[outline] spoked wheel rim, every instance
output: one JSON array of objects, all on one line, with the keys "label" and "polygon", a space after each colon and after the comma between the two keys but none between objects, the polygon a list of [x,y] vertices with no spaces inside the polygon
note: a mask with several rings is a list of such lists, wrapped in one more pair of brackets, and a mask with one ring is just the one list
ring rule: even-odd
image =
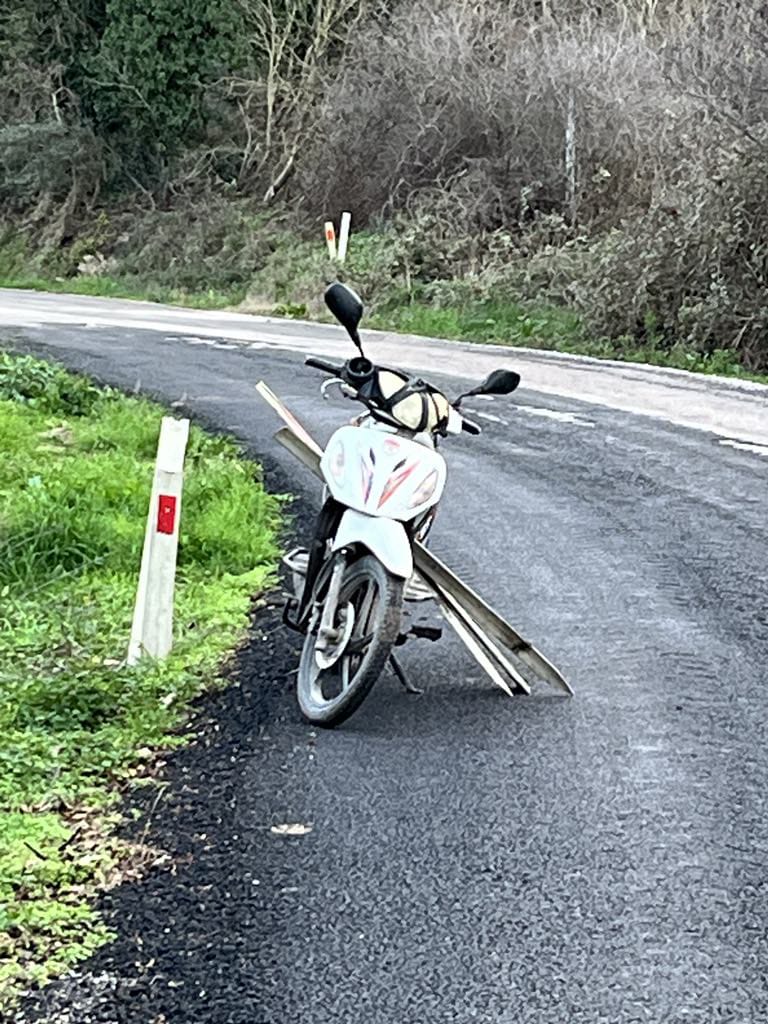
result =
[{"label": "spoked wheel rim", "polygon": [[321,614],[317,615],[307,634],[301,656],[297,684],[298,702],[303,715],[308,721],[323,727],[333,727],[344,721],[359,708],[383,671],[400,633],[404,581],[388,572],[382,563],[371,554],[366,554],[345,567],[339,591],[338,609],[349,608],[354,621],[347,644],[338,653],[338,658],[325,672],[317,665],[316,648]]},{"label": "spoked wheel rim", "polygon": [[[381,606],[381,591],[378,581],[372,575],[359,573],[342,582],[335,625],[343,629],[351,614],[354,624],[338,656],[328,668],[321,668],[313,652],[310,682],[310,694],[312,701],[318,708],[330,713],[346,700],[362,668],[375,634],[377,615]],[[317,632],[313,632],[309,638],[314,648]]]}]

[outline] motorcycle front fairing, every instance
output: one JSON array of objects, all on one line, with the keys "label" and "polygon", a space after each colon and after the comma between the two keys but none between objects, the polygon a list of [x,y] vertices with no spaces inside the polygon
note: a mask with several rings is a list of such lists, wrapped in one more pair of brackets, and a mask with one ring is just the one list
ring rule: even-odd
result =
[{"label": "motorcycle front fairing", "polygon": [[439,501],[445,487],[446,475],[445,461],[434,449],[389,430],[376,427],[344,426],[332,436],[319,463],[328,489],[333,498],[346,509],[334,539],[333,551],[359,544],[376,556],[393,575],[409,580],[414,570],[411,543],[404,525],[423,513]]},{"label": "motorcycle front fairing", "polygon": [[441,497],[446,483],[446,467],[444,459],[436,450],[385,428],[346,425],[334,432],[319,462],[322,473],[332,497],[346,507],[372,517],[408,522],[437,503]]}]

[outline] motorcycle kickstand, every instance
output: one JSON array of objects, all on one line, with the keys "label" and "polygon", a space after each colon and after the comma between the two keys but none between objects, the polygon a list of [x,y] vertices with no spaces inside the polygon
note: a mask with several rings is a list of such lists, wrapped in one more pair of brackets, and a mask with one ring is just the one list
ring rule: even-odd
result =
[{"label": "motorcycle kickstand", "polygon": [[395,674],[405,689],[407,693],[414,695],[422,695],[424,691],[414,686],[410,681],[393,653],[391,654],[389,660]]}]

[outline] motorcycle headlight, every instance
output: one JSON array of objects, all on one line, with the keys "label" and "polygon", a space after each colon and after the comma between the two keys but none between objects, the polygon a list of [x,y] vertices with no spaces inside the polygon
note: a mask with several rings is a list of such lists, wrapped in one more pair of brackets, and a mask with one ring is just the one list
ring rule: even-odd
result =
[{"label": "motorcycle headlight", "polygon": [[416,508],[429,501],[434,494],[438,484],[439,476],[437,470],[432,470],[417,488],[413,495],[409,504],[409,508]]}]

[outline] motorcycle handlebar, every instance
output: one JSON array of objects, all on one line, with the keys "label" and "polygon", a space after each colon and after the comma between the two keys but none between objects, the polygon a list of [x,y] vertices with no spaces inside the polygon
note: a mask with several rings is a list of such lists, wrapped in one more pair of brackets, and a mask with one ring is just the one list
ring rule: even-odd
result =
[{"label": "motorcycle handlebar", "polygon": [[[305,357],[305,365],[314,368],[321,370],[334,376],[346,380],[347,362],[339,366],[324,361],[315,357]],[[472,421],[462,417],[462,431],[474,435],[480,435],[483,429],[477,424]]]},{"label": "motorcycle handlebar", "polygon": [[305,365],[318,369],[331,374],[334,376],[341,376],[345,368],[345,363],[340,366],[336,366],[314,357],[307,357],[305,360]]}]

